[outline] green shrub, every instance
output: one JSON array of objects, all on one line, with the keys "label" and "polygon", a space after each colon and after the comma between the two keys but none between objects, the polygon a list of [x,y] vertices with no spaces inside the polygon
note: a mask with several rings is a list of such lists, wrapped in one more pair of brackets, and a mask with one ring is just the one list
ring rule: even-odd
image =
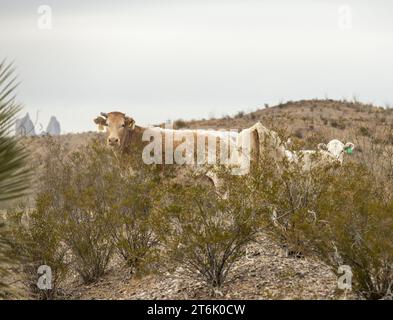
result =
[{"label": "green shrub", "polygon": [[5,281],[10,277],[10,270],[16,266],[19,259],[16,257],[11,245],[9,233],[9,227],[4,223],[3,219],[0,219],[0,280],[0,300],[15,297],[19,294],[16,289],[9,286],[9,281]]},{"label": "green shrub", "polygon": [[175,262],[180,265],[191,275],[203,280],[212,288],[221,286],[225,281],[235,261],[244,256],[244,250],[246,245],[253,240],[258,229],[255,209],[241,191],[244,187],[239,177],[230,177],[228,173],[224,190],[217,190],[211,185],[199,183],[195,183],[197,176],[192,177],[194,182],[190,185],[170,184],[165,188],[161,204],[156,207],[155,229],[162,242],[164,252]]},{"label": "green shrub", "polygon": [[[22,281],[32,295],[40,299],[52,299],[56,297],[60,284],[64,281],[68,271],[67,252],[68,251],[65,245],[62,241],[61,220],[56,217],[56,212],[48,206],[49,198],[42,196],[37,199],[36,209],[30,210],[23,208],[8,211],[7,216],[10,226],[10,239],[13,252],[20,258],[21,264]],[[38,268],[44,265],[51,267],[51,289],[39,289],[37,285],[39,279]]]},{"label": "green shrub", "polygon": [[105,272],[112,256],[114,248],[110,235],[110,220],[111,205],[116,199],[116,188],[111,188],[118,174],[111,166],[113,160],[107,152],[97,145],[86,148],[83,152],[77,151],[72,153],[63,165],[63,169],[67,176],[62,179],[58,190],[54,190],[55,195],[62,198],[58,210],[63,221],[64,239],[71,250],[73,255],[75,268],[85,283],[93,282],[100,278]]},{"label": "green shrub", "polygon": [[123,169],[129,168],[133,161],[130,157],[125,157],[122,162],[125,166],[117,168],[123,172],[116,184],[120,187],[117,199],[113,203],[113,209],[110,214],[111,220],[111,236],[117,252],[123,259],[132,272],[140,272],[148,270],[157,257],[156,252],[156,248],[158,244],[158,240],[152,229],[152,212],[157,195],[157,189],[159,185],[159,178],[154,169],[145,166],[139,167],[139,170],[131,172]]},{"label": "green shrub", "polygon": [[315,221],[311,223],[304,222],[299,228],[309,240],[308,244],[320,258],[328,264],[337,275],[339,265],[350,265],[353,275],[352,289],[362,297],[368,299],[378,299],[391,296],[393,281],[393,199],[387,197],[380,181],[376,180],[372,172],[363,166],[349,164],[340,168],[333,178],[329,186],[320,197],[317,204]]},{"label": "green shrub", "polygon": [[51,202],[47,204],[56,208],[57,218],[62,224],[63,240],[70,249],[74,268],[79,273],[84,283],[90,283],[95,281],[105,274],[114,253],[118,253],[122,257],[133,273],[145,269],[154,256],[154,252],[157,241],[150,227],[150,214],[154,198],[154,190],[160,178],[155,167],[141,166],[135,157],[117,153],[105,147],[98,141],[94,141],[81,151],[68,152],[49,139],[48,156],[44,162],[46,170],[41,189],[41,195],[52,195]]},{"label": "green shrub", "polygon": [[324,190],[329,182],[330,177],[329,173],[332,169],[331,165],[318,165],[320,159],[318,155],[311,158],[314,164],[313,166],[305,171],[303,159],[300,154],[298,163],[290,162],[284,158],[280,160],[267,153],[261,155],[256,163],[252,166],[252,170],[250,175],[243,178],[245,180],[244,185],[250,185],[248,189],[243,188],[243,192],[249,192],[254,206],[256,206],[259,217],[266,233],[274,240],[281,245],[288,248],[290,252],[295,252],[305,254],[307,251],[307,240],[298,228],[299,223],[303,221],[313,219],[315,208],[321,194]]}]

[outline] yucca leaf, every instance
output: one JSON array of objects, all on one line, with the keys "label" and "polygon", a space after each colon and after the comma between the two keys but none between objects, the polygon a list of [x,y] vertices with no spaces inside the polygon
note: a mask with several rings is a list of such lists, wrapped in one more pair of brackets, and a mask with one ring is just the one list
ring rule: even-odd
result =
[{"label": "yucca leaf", "polygon": [[[10,131],[14,123],[15,117],[20,110],[20,106],[15,103],[15,90],[17,86],[16,78],[14,75],[14,68],[12,64],[7,64],[5,60],[0,63],[0,205],[3,201],[16,198],[24,195],[29,186],[29,180],[30,172],[26,167],[27,154],[19,143],[16,138],[12,136]],[[3,280],[8,274],[8,267],[13,264],[15,258],[11,252],[7,235],[7,229],[0,215],[0,298],[6,298],[14,292]]]},{"label": "yucca leaf", "polygon": [[12,64],[8,64],[4,61],[0,63],[0,201],[12,199],[21,196],[27,189],[29,185],[28,181],[29,173],[25,166],[27,154],[19,144],[16,138],[10,135],[10,131],[14,123],[15,116],[20,110],[20,106],[16,104],[13,96],[17,85],[14,74],[15,70]]}]

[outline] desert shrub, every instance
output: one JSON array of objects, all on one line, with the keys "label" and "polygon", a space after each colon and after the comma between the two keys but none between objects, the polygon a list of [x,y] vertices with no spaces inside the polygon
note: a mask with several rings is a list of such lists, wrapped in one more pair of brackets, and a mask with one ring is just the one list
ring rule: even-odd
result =
[{"label": "desert shrub", "polygon": [[238,111],[235,116],[234,118],[243,118],[245,114],[245,112],[243,111]]},{"label": "desert shrub", "polygon": [[[67,248],[62,241],[62,237],[61,220],[56,217],[56,211],[49,205],[50,199],[45,196],[40,196],[37,200],[37,204],[35,209],[29,210],[23,207],[7,211],[7,219],[10,225],[10,235],[9,240],[14,254],[19,256],[21,262],[19,268],[22,275],[22,282],[29,291],[32,296],[41,299],[54,299],[57,295],[60,284],[64,281],[69,269],[68,270]],[[41,290],[37,285],[40,275],[38,274],[39,266],[50,266],[51,274],[50,287]]]},{"label": "desert shrub", "polygon": [[82,151],[74,151],[63,164],[63,171],[66,175],[57,186],[58,190],[52,190],[60,199],[58,209],[63,221],[64,235],[64,240],[72,251],[74,267],[85,283],[94,282],[104,274],[112,256],[114,248],[110,235],[110,224],[109,217],[111,206],[116,200],[116,193],[117,189],[112,186],[118,172],[111,167],[113,159],[99,144],[95,144]]},{"label": "desert shrub", "polygon": [[154,189],[160,178],[155,167],[140,166],[137,158],[109,150],[98,141],[94,141],[80,151],[68,152],[52,141],[48,145],[50,155],[45,163],[46,171],[44,183],[41,189],[41,194],[52,195],[50,204],[56,208],[58,219],[62,220],[63,239],[72,252],[73,266],[85,283],[93,282],[100,278],[106,271],[114,253],[118,253],[130,268],[132,272],[144,269],[151,261],[157,240],[151,230],[149,220],[154,197]]},{"label": "desert shrub", "polygon": [[16,266],[19,261],[20,260],[16,257],[11,245],[9,233],[9,228],[6,224],[2,218],[0,218],[0,280],[0,299],[6,299],[18,296],[18,292],[15,288],[11,288],[8,281],[5,280],[10,276],[10,271]]},{"label": "desert shrub", "polygon": [[390,297],[393,283],[393,198],[389,192],[390,182],[381,180],[381,176],[363,164],[347,161],[343,166],[317,166],[306,171],[301,166],[264,155],[260,158],[251,175],[245,179],[253,184],[252,191],[253,203],[261,207],[258,213],[264,222],[264,227],[268,235],[279,243],[288,245],[290,251],[305,254],[315,254],[328,265],[338,275],[338,266],[348,265],[352,268],[354,292],[367,299],[376,299]]},{"label": "desert shrub", "polygon": [[331,119],[330,125],[334,128],[341,129],[339,130],[344,130],[346,127],[345,123],[341,120],[339,120],[333,119],[332,121]]},{"label": "desert shrub", "polygon": [[110,214],[111,220],[111,237],[113,241],[117,252],[133,273],[147,271],[157,259],[157,254],[156,249],[158,244],[158,240],[152,229],[152,212],[157,196],[157,189],[159,185],[160,178],[155,169],[150,166],[139,166],[137,171],[129,171],[130,165],[135,163],[133,158],[124,156],[123,160],[118,168],[123,173],[116,179],[116,184],[119,189],[117,197],[112,206],[113,208]]},{"label": "desert shrub", "polygon": [[[355,143],[357,151],[361,150],[361,152],[357,152],[354,155],[357,161],[372,171],[376,178],[382,181],[389,183],[391,185],[386,189],[392,190],[391,186],[393,185],[393,155],[392,140],[391,140],[393,129],[390,125],[380,125],[376,124],[367,126],[367,128],[357,130],[353,135],[351,139]],[[359,132],[359,130],[364,131],[365,135]]]},{"label": "desert shrub", "polygon": [[184,120],[180,119],[179,119],[175,121],[174,122],[174,127],[178,129],[184,128],[188,125],[187,124]]},{"label": "desert shrub", "polygon": [[369,128],[361,126],[359,129],[359,134],[363,136],[370,137],[371,135]]},{"label": "desert shrub", "polygon": [[378,299],[391,296],[393,280],[393,202],[391,198],[387,197],[381,184],[365,166],[350,164],[339,168],[337,174],[334,175],[328,188],[321,194],[315,210],[315,221],[311,222],[305,221],[299,226],[299,230],[303,231],[308,240],[308,244],[320,258],[328,264],[337,275],[339,265],[350,265],[353,275],[352,289],[362,297],[368,299]]},{"label": "desert shrub", "polygon": [[155,229],[161,240],[165,252],[170,259],[183,267],[190,275],[203,280],[211,288],[220,287],[225,281],[234,263],[244,255],[245,246],[253,240],[258,229],[254,207],[241,191],[245,187],[239,178],[235,181],[228,183],[231,178],[226,174],[228,178],[225,184],[225,190],[218,190],[209,184],[195,183],[189,185],[179,184],[170,184],[166,186],[161,204],[156,207]]},{"label": "desert shrub", "polygon": [[[306,220],[314,220],[315,209],[321,195],[329,182],[331,169],[332,171],[335,164],[319,165],[321,160],[318,154],[311,158],[312,164],[305,172],[303,159],[300,154],[298,162],[289,162],[286,158],[281,159],[275,158],[267,153],[260,156],[257,163],[253,166],[251,174],[245,178],[252,187],[250,189],[254,205],[258,206],[258,213],[267,234],[279,244],[288,248],[288,252],[307,254],[307,238],[299,231],[298,226],[299,223]],[[294,149],[298,149],[295,144]]]}]

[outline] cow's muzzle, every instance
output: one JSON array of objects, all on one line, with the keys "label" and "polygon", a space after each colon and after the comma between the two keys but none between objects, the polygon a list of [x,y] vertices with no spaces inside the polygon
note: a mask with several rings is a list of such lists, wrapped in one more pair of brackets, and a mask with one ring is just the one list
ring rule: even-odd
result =
[{"label": "cow's muzzle", "polygon": [[120,140],[117,138],[108,138],[108,142],[107,140],[109,146],[119,146],[120,144]]}]

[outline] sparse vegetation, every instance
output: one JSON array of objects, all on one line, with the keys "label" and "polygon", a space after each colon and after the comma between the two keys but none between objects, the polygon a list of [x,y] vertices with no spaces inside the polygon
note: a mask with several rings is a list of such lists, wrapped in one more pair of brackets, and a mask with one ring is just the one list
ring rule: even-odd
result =
[{"label": "sparse vegetation", "polygon": [[[39,162],[40,179],[36,187],[33,206],[10,209],[7,216],[7,227],[0,225],[0,261],[16,262],[7,259],[13,256],[23,257],[16,268],[33,297],[48,299],[61,296],[63,286],[71,274],[84,283],[91,283],[107,276],[115,264],[121,265],[129,276],[151,271],[183,269],[190,276],[204,282],[214,292],[230,285],[234,268],[246,259],[246,250],[260,233],[298,257],[317,258],[337,274],[338,265],[347,264],[353,269],[353,292],[362,298],[371,299],[389,298],[393,281],[392,208],[393,165],[392,130],[391,119],[382,120],[372,116],[376,125],[366,123],[364,115],[376,110],[356,103],[341,103],[331,100],[317,101],[283,102],[279,108],[266,108],[247,116],[243,113],[233,118],[207,120],[204,127],[219,127],[234,121],[244,127],[258,119],[275,131],[287,125],[294,142],[293,151],[305,148],[316,149],[317,144],[336,137],[346,142],[349,136],[355,144],[355,154],[346,157],[343,166],[316,167],[305,173],[302,167],[267,154],[261,157],[248,176],[233,176],[224,171],[217,173],[223,182],[217,190],[208,184],[198,183],[200,176],[191,174],[191,183],[169,178],[161,169],[140,165],[140,154],[120,156],[97,141],[75,151],[49,137],[30,139],[28,143],[39,143],[44,152]],[[53,290],[41,291],[36,289],[37,267],[43,264],[51,266],[54,280]],[[283,283],[298,275],[295,271],[289,268],[278,271]],[[199,121],[186,122],[179,120],[174,122],[177,128],[199,126]],[[356,117],[339,120],[342,109]],[[301,108],[314,111],[306,115],[300,112]],[[330,106],[329,112],[323,113],[322,106]],[[273,297],[285,297],[285,293],[281,292]],[[287,133],[279,132],[285,142]],[[41,141],[48,141],[46,147]]]}]

